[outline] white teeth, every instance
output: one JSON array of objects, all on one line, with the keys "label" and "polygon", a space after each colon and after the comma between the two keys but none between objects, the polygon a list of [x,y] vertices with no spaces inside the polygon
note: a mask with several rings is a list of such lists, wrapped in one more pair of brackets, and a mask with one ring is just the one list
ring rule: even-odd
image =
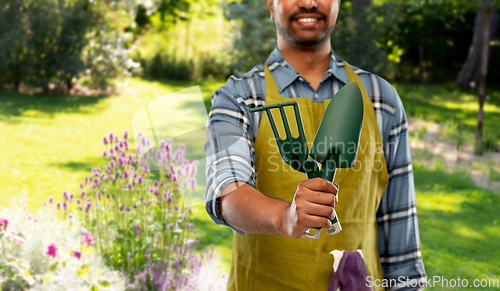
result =
[{"label": "white teeth", "polygon": [[297,21],[300,22],[313,22],[318,21],[318,18],[298,18]]}]

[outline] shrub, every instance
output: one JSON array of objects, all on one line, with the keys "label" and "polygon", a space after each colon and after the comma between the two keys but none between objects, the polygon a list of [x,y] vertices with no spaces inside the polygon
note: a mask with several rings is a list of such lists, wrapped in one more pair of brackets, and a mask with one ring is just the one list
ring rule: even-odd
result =
[{"label": "shrub", "polygon": [[121,12],[130,10],[128,2],[117,2],[106,0],[86,1],[88,0],[60,1],[45,0],[39,1],[26,0],[14,1],[0,0],[0,83],[10,84],[18,91],[22,82],[29,87],[41,87],[46,93],[52,84],[59,88],[65,88],[70,90],[78,79],[87,78],[94,87],[106,88],[111,85],[111,80],[126,73],[129,66],[134,65],[127,58],[128,53],[122,31],[116,24],[126,22]]},{"label": "shrub", "polygon": [[80,185],[81,191],[79,195],[63,192],[64,201],[59,202],[51,201],[47,204],[57,210],[61,219],[71,215],[79,217],[84,221],[85,225],[94,236],[96,247],[108,266],[121,271],[127,279],[129,290],[195,290],[198,285],[198,276],[204,261],[203,256],[199,258],[195,254],[197,242],[195,238],[196,231],[190,221],[191,209],[183,207],[181,188],[196,188],[197,161],[190,162],[184,158],[185,146],[181,144],[175,152],[172,148],[172,140],[161,141],[158,147],[152,148],[150,140],[139,134],[141,142],[136,146],[136,153],[140,160],[134,157],[130,151],[127,131],[122,139],[112,133],[102,139],[106,148],[102,155],[108,160],[108,164],[101,168],[93,168],[91,177],[86,177]]}]

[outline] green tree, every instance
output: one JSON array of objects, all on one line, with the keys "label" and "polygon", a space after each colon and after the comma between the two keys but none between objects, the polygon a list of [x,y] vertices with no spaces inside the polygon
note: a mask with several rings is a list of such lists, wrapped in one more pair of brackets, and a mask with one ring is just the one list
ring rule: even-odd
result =
[{"label": "green tree", "polygon": [[117,27],[115,23],[119,23],[125,19],[118,19],[123,11],[127,11],[128,7],[121,2],[116,3],[110,0],[20,0],[16,1],[6,0],[0,0],[0,82],[11,84],[18,91],[21,83],[31,86],[42,87],[44,92],[49,92],[49,84],[54,84],[59,88],[71,89],[77,78],[87,77],[91,80],[91,84],[100,87],[107,87],[112,79],[123,73],[126,68],[126,53],[121,42],[123,28]]}]

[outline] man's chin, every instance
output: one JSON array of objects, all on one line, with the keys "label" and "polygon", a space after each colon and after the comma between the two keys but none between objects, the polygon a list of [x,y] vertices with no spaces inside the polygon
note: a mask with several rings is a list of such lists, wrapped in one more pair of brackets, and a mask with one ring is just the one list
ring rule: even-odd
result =
[{"label": "man's chin", "polygon": [[296,45],[301,46],[311,46],[311,47],[320,45],[325,43],[328,39],[328,37],[293,37],[293,40]]}]

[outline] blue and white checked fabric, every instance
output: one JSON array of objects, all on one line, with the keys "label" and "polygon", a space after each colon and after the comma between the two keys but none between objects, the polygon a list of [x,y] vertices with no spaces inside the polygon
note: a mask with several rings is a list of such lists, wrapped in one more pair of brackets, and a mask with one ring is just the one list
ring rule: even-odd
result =
[{"label": "blue and white checked fabric", "polygon": [[[413,175],[409,144],[407,121],[403,105],[395,89],[384,79],[358,68],[352,67],[363,83],[372,101],[382,138],[389,177],[389,185],[383,197],[377,213],[379,236],[379,252],[385,279],[397,282],[390,290],[414,290],[417,282],[424,286],[426,277],[421,255],[416,208],[416,204]],[[226,83],[212,95],[212,106],[207,123],[207,142],[205,146],[207,157],[207,165],[206,210],[216,223],[232,227],[224,221],[219,212],[219,198],[226,186],[237,181],[255,186],[256,174],[254,163],[256,154],[253,147],[263,112],[249,113],[249,109],[265,104],[264,64],[259,64],[246,74],[231,76]],[[328,70],[316,90],[285,60],[277,47],[266,61],[280,91],[280,95],[288,98],[307,97],[318,103],[330,98],[343,86],[348,83],[348,77],[342,60],[332,52]]]}]

